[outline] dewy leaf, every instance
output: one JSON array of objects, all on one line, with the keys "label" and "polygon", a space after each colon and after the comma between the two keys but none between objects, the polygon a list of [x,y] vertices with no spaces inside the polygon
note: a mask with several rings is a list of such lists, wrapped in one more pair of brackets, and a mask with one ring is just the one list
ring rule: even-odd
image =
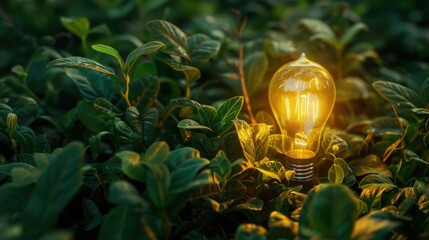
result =
[{"label": "dewy leaf", "polygon": [[235,119],[237,120],[232,120],[235,126],[240,143],[242,147],[245,158],[251,163],[253,164],[255,161],[255,156],[256,152],[255,144],[253,140],[253,130],[251,126],[244,121],[239,119]]},{"label": "dewy leaf", "polygon": [[203,34],[194,34],[187,39],[187,42],[189,49],[190,56],[193,62],[204,62],[217,55],[220,49],[221,43],[218,41],[210,39],[207,35]]},{"label": "dewy leaf", "polygon": [[133,66],[142,55],[147,55],[152,54],[156,52],[161,49],[165,49],[165,44],[161,42],[157,41],[151,41],[135,49],[128,55],[125,63],[127,66],[127,71],[130,71],[133,67]]},{"label": "dewy leaf", "polygon": [[364,31],[368,31],[368,27],[363,23],[356,23],[348,29],[347,30],[344,34],[340,40],[341,45],[344,46],[348,44],[358,32],[364,30]]},{"label": "dewy leaf", "polygon": [[68,57],[64,58],[56,59],[48,63],[47,67],[54,67],[75,68],[83,68],[92,70],[108,75],[112,75],[112,76],[116,75],[113,72],[103,65],[97,62],[90,59],[76,56],[71,56],[73,57]]},{"label": "dewy leaf", "polygon": [[372,85],[379,94],[388,101],[392,104],[402,107],[410,108],[423,107],[419,100],[420,98],[418,94],[414,91],[397,83],[385,81],[375,81]]},{"label": "dewy leaf", "polygon": [[182,57],[191,62],[191,59],[188,53],[187,39],[185,33],[172,23],[166,21],[160,20],[153,20],[146,23],[146,27],[148,31],[152,38],[156,40],[164,43],[168,47],[164,51],[165,53],[173,55]]},{"label": "dewy leaf", "polygon": [[113,47],[102,44],[96,44],[91,46],[94,50],[99,52],[107,54],[111,56],[115,57],[119,64],[121,70],[123,71],[124,69],[124,62],[118,51],[115,49]]},{"label": "dewy leaf", "polygon": [[246,84],[247,89],[249,94],[250,95],[254,94],[259,88],[264,79],[265,74],[268,68],[268,59],[265,53],[261,51],[259,51],[251,54],[244,59],[243,68],[245,74]]},{"label": "dewy leaf", "polygon": [[48,166],[44,169],[39,178],[36,187],[28,204],[26,209],[25,228],[28,233],[36,238],[54,226],[60,213],[78,191],[80,187],[83,175],[82,168],[83,160],[82,156],[83,146],[81,143],[73,142],[68,145],[60,152],[52,158]]},{"label": "dewy leaf", "polygon": [[197,122],[191,119],[182,119],[177,125],[178,128],[186,129],[191,130],[207,130],[211,132],[213,132],[213,130],[206,126],[204,126]]},{"label": "dewy leaf", "polygon": [[89,20],[85,17],[70,18],[62,17],[60,19],[63,26],[71,32],[77,36],[82,39],[85,38],[88,34],[90,30],[90,24]]}]

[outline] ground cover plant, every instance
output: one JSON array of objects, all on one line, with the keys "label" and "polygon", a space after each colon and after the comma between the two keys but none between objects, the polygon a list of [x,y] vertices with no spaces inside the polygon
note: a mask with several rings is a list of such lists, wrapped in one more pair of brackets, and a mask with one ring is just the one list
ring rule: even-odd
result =
[{"label": "ground cover plant", "polygon": [[[416,1],[362,1],[356,2],[322,1],[234,1],[100,0],[68,2],[67,1],[8,1],[0,7],[1,62],[0,67],[0,239],[321,239],[429,239],[429,50],[428,7]],[[282,65],[298,58],[303,52],[312,60],[327,68],[335,81],[337,91],[335,107],[323,132],[313,181],[304,184],[292,180],[295,172],[287,167],[284,154],[278,146],[282,138],[268,101],[268,85],[273,74]]]}]

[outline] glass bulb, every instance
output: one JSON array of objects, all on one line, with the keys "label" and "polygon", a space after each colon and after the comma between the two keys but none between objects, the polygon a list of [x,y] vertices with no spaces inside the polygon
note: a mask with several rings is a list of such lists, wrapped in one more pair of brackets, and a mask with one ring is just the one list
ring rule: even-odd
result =
[{"label": "glass bulb", "polygon": [[299,59],[286,64],[279,68],[272,77],[269,87],[269,99],[272,110],[283,135],[281,148],[286,156],[291,159],[294,159],[294,163],[299,162],[299,160],[310,159],[314,157],[318,151],[320,143],[320,138],[323,128],[327,121],[332,111],[335,102],[336,92],[334,81],[328,71],[320,65],[307,59],[303,52]]}]

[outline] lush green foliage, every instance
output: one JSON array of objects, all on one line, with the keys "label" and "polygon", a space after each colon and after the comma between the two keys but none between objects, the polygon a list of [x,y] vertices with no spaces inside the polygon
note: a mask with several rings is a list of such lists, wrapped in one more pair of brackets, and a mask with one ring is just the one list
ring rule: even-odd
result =
[{"label": "lush green foliage", "polygon": [[[400,3],[361,1],[350,6],[345,3],[321,3],[270,1],[229,1],[201,2],[152,0],[148,1],[94,0],[67,4],[48,1],[39,5],[34,1],[10,1],[0,7],[0,14],[6,27],[0,28],[2,42],[0,70],[0,239],[309,239],[429,239],[429,86],[427,28],[420,27],[429,21],[423,8],[416,2]],[[292,181],[295,172],[287,167],[279,144],[282,140],[268,104],[267,89],[270,78],[277,68],[300,55],[304,51],[310,59],[326,66],[333,76],[337,87],[337,102],[327,128],[323,132],[314,182],[302,185]],[[40,19],[29,18],[30,8],[39,10]],[[399,18],[405,15],[412,19],[406,21]],[[384,17],[374,20],[375,13]]]}]

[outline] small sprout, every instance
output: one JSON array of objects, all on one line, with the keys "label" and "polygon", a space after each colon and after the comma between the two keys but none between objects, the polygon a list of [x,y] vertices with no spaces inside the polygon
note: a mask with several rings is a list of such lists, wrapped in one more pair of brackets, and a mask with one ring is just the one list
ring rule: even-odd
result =
[{"label": "small sprout", "polygon": [[17,127],[17,123],[18,119],[16,114],[14,113],[10,113],[7,115],[6,122],[7,127],[14,129]]},{"label": "small sprout", "polygon": [[339,151],[339,146],[336,144],[332,146],[332,150],[334,153],[334,154]]}]

